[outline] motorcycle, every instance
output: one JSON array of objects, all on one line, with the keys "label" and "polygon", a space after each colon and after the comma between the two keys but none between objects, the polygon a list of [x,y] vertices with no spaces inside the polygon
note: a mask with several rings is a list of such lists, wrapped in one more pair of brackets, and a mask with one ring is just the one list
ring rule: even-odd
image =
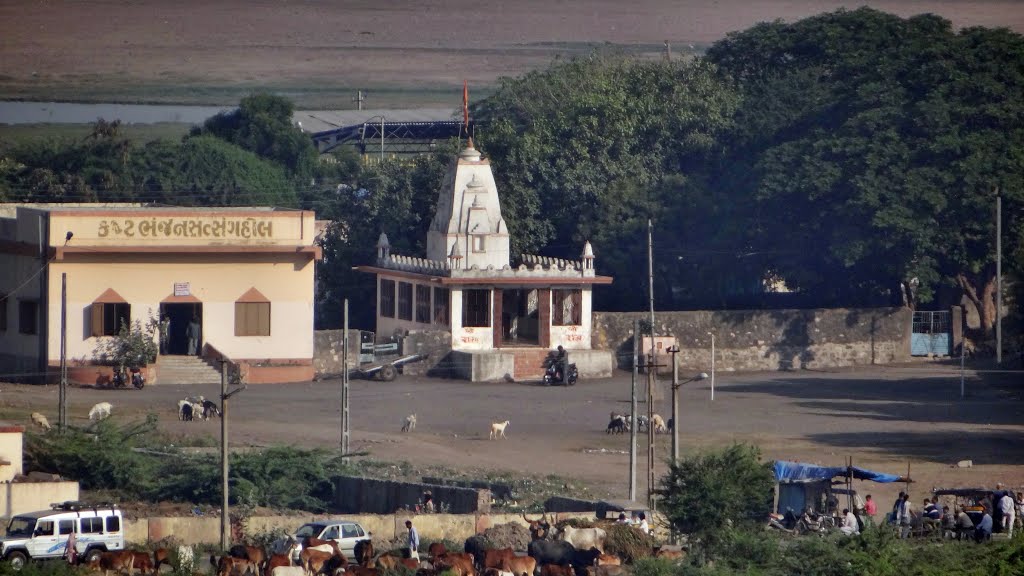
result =
[{"label": "motorcycle", "polygon": [[568,379],[561,374],[558,368],[558,364],[555,360],[550,360],[543,377],[544,386],[549,386],[559,384],[564,384],[570,386],[575,385],[578,379],[578,372],[576,364],[572,363],[567,365]]},{"label": "motorcycle", "polygon": [[[129,381],[125,368],[120,367],[115,369],[113,374],[112,383],[115,388],[127,388]],[[130,382],[132,386],[139,390],[143,389],[145,385],[145,378],[140,369],[136,368],[129,369],[131,373]]]}]

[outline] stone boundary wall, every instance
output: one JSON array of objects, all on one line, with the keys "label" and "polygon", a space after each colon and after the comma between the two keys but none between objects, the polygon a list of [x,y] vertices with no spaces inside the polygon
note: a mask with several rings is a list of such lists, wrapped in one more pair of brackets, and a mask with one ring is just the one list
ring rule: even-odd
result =
[{"label": "stone boundary wall", "polygon": [[[911,310],[901,307],[890,308],[785,310],[655,312],[655,333],[659,336],[675,336],[680,349],[679,362],[686,372],[707,371],[711,363],[711,333],[716,337],[716,371],[757,371],[839,367],[900,362],[910,359]],[[616,364],[621,369],[632,369],[633,321],[638,318],[645,328],[650,314],[642,312],[609,313],[594,312],[592,346],[596,349],[609,349],[614,352]],[[669,364],[670,358],[658,358],[660,363]]]},{"label": "stone boundary wall", "polygon": [[[405,521],[412,520],[421,538],[421,547],[425,549],[431,542],[443,539],[460,541],[500,524],[515,523],[523,526],[527,525],[520,514],[414,514],[410,512],[384,515],[362,514],[345,514],[343,518],[356,521],[372,534],[375,540],[393,540],[406,534]],[[144,544],[172,536],[186,545],[220,544],[220,516],[200,517],[162,517],[126,519],[124,523],[126,541],[135,544]],[[308,514],[291,516],[253,516],[248,519],[247,535],[252,536],[278,528],[293,532],[306,522],[339,518],[339,514],[323,515]],[[574,517],[595,518],[595,512],[555,513],[556,521]]]},{"label": "stone boundary wall", "polygon": [[[314,334],[314,345],[313,366],[316,376],[328,376],[341,375],[343,371],[343,357],[342,353],[343,339],[343,330],[316,330]],[[349,329],[349,366],[353,368],[358,367],[359,339],[359,330]]]},{"label": "stone boundary wall", "polygon": [[334,509],[341,513],[371,513],[386,514],[414,506],[422,502],[422,496],[427,490],[432,493],[436,505],[446,505],[452,514],[489,513],[491,504],[491,494],[489,490],[421,483],[381,480],[348,476],[339,476],[332,478],[335,488]]}]

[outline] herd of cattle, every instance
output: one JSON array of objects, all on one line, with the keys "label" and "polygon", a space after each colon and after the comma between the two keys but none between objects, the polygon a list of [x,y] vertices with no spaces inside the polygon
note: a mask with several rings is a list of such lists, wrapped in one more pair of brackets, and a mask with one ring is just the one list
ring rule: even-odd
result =
[{"label": "herd of cattle", "polygon": [[[415,570],[417,576],[434,576],[449,571],[455,576],[628,576],[630,570],[619,557],[604,550],[608,532],[602,528],[576,528],[568,525],[557,530],[544,517],[540,520],[528,520],[531,537],[525,556],[510,548],[498,549],[489,547],[481,535],[466,539],[463,552],[448,551],[442,542],[431,543],[423,560],[400,557],[392,552],[377,554],[370,540],[358,542],[351,560],[344,555],[335,541],[307,538],[302,542],[301,551],[295,555],[300,543],[290,538],[275,545],[270,553],[257,546],[235,545],[223,556],[211,556],[209,560],[217,576],[383,576],[386,572],[404,569]],[[131,551],[105,552],[89,566],[108,575],[113,571],[129,576],[136,570],[143,576],[159,574],[161,565],[170,564],[171,552],[166,548],[159,548],[152,553]],[[194,567],[192,547],[180,546],[176,552],[184,572]],[[653,556],[675,560],[682,557],[682,551],[657,548],[651,551]]]}]

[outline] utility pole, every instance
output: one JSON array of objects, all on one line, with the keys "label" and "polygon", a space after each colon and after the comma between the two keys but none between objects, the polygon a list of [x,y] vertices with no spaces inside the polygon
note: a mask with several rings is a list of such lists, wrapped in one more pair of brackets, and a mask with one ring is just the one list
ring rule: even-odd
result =
[{"label": "utility pole", "polygon": [[58,426],[61,431],[65,430],[67,425],[67,365],[66,361],[67,339],[67,275],[65,271],[62,275],[61,308],[61,327],[60,360],[59,400],[58,419]]},{"label": "utility pole", "polygon": [[358,89],[356,97],[352,98],[353,101],[357,103],[357,110],[363,110],[363,103],[365,99],[363,92]]},{"label": "utility pole", "polygon": [[633,344],[633,368],[631,378],[631,399],[630,420],[629,487],[629,500],[634,503],[637,497],[636,482],[637,445],[637,380],[640,362],[640,324],[639,319],[635,318],[633,324],[634,339]]},{"label": "utility pole", "polygon": [[997,364],[1001,366],[1002,360],[1002,333],[1001,329],[1002,311],[1002,288],[1001,265],[1001,195],[1000,190],[997,186],[996,191],[996,289],[995,293],[996,317],[996,346]]},{"label": "utility pole", "polygon": [[653,254],[653,226],[652,219],[648,219],[648,256],[649,278],[649,303],[651,344],[649,360],[647,364],[648,368],[648,388],[647,392],[648,410],[648,504],[653,511],[654,507],[655,473],[655,438],[653,422],[654,408],[654,388],[656,384],[655,345],[654,287]]},{"label": "utility pole", "polygon": [[227,392],[228,380],[228,365],[227,360],[221,358],[221,476],[222,491],[221,530],[221,550],[226,551],[230,545],[229,496],[229,472],[228,449],[228,396]]},{"label": "utility pole", "polygon": [[672,356],[672,389],[671,393],[672,405],[672,462],[678,462],[679,458],[679,404],[678,400],[679,392],[679,370],[678,357],[679,349],[678,345],[674,345],[667,350]]},{"label": "utility pole", "polygon": [[349,366],[348,362],[349,346],[349,315],[348,298],[343,301],[343,367],[342,390],[341,423],[341,443],[340,447],[342,456],[342,462],[348,464],[348,459],[346,455],[349,453],[350,429],[349,396],[350,392],[349,379]]}]

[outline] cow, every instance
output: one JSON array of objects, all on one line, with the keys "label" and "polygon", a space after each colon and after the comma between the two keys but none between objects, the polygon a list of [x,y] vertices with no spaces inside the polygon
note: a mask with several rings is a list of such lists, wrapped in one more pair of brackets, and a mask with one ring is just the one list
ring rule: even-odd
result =
[{"label": "cow", "polygon": [[268,569],[267,576],[304,576],[305,574],[304,568],[297,566],[283,565],[281,566],[276,566],[272,569]]},{"label": "cow", "polygon": [[509,559],[504,559],[499,567],[500,570],[510,573],[514,576],[533,576],[537,566],[536,559],[529,556],[514,556]]},{"label": "cow", "polygon": [[493,422],[491,425],[489,438],[492,440],[499,438],[505,438],[505,431],[510,422],[511,421],[507,420],[503,422]]},{"label": "cow", "polygon": [[436,559],[447,552],[445,545],[441,542],[434,542],[429,545],[428,550],[428,556],[432,562],[436,562]]},{"label": "cow", "polygon": [[660,547],[654,550],[653,557],[660,558],[676,561],[682,560],[685,556],[685,554],[682,550],[676,549],[671,549]]},{"label": "cow", "polygon": [[379,576],[380,572],[377,568],[369,568],[357,565],[347,568],[346,574],[350,574],[353,576]]},{"label": "cow", "polygon": [[595,563],[597,566],[601,566],[610,565],[618,566],[622,564],[621,560],[618,556],[611,554],[600,554],[597,559]]},{"label": "cow", "polygon": [[577,528],[567,525],[563,527],[559,539],[571,543],[575,549],[588,550],[591,548],[597,548],[602,554],[604,551],[604,545],[607,535],[606,530],[599,528]]},{"label": "cow", "polygon": [[487,542],[481,535],[475,535],[466,539],[464,546],[464,553],[469,554],[472,558],[475,565],[482,565],[485,552],[489,547]]},{"label": "cow", "polygon": [[440,571],[451,570],[457,576],[475,576],[474,563],[473,555],[467,554],[459,554],[449,552],[439,557],[434,568]]},{"label": "cow", "polygon": [[496,549],[492,549],[485,550],[482,562],[479,562],[480,568],[484,569],[491,568],[498,568],[504,560],[516,557],[515,553],[512,548]]},{"label": "cow", "polygon": [[483,572],[483,576],[513,576],[515,575],[511,572],[506,571],[495,568],[488,568]]},{"label": "cow", "polygon": [[251,560],[257,567],[263,566],[266,556],[265,552],[261,547],[239,544],[231,547],[228,554],[236,558]]},{"label": "cow", "polygon": [[361,540],[354,546],[354,561],[355,563],[365,567],[371,567],[375,553],[372,541],[368,540]]},{"label": "cow", "polygon": [[141,575],[145,575],[149,571],[155,574],[154,567],[154,563],[148,552],[142,552],[134,551],[133,569],[137,569]]},{"label": "cow", "polygon": [[125,574],[126,576],[130,575],[134,567],[135,552],[122,550],[118,551],[103,552],[90,564],[90,568],[104,571],[105,576],[109,576],[110,571],[114,571]]},{"label": "cow", "polygon": [[101,402],[94,405],[90,410],[88,414],[89,420],[101,420],[110,416],[113,407],[111,403],[107,402]]},{"label": "cow", "polygon": [[336,555],[343,556],[343,555],[336,541],[332,540],[323,540],[313,537],[307,537],[303,544],[303,548],[318,548],[322,546],[329,546]]},{"label": "cow", "polygon": [[553,563],[542,564],[540,571],[540,576],[575,576],[575,572],[572,566],[568,564],[564,565],[561,565]]},{"label": "cow", "polygon": [[576,550],[573,555],[572,565],[578,569],[582,570],[589,566],[595,565],[602,552],[596,548],[592,547],[586,550],[580,549]]},{"label": "cow", "polygon": [[217,576],[257,576],[259,572],[257,566],[251,559],[235,557],[229,554],[220,557],[212,556],[210,558],[211,565],[215,567]]},{"label": "cow", "polygon": [[546,540],[534,540],[528,546],[528,555],[534,558],[539,565],[549,564],[564,565],[571,565],[574,559],[575,549],[572,544],[563,540],[552,541]]},{"label": "cow", "polygon": [[336,554],[332,552],[317,550],[316,547],[309,547],[302,550],[300,554],[300,563],[307,573],[311,575],[320,573],[331,559],[337,556],[343,558],[340,554]]},{"label": "cow", "polygon": [[[282,554],[272,554],[267,560],[264,571],[264,576],[272,576],[274,569],[280,567],[292,567],[291,554],[290,550]],[[295,567],[298,568],[301,570],[301,567]]]},{"label": "cow", "polygon": [[539,540],[548,538],[550,534],[551,525],[545,512],[539,520],[530,520],[523,514],[523,518],[528,524],[529,531],[530,531],[532,540]]},{"label": "cow", "polygon": [[47,431],[51,430],[51,427],[46,416],[38,412],[33,412],[30,416],[32,422],[37,426],[42,429]]},{"label": "cow", "polygon": [[585,572],[586,576],[626,576],[628,573],[625,568],[619,565],[602,565],[600,566],[591,566],[586,568]]},{"label": "cow", "polygon": [[395,570],[400,564],[400,558],[394,555],[388,554],[383,554],[376,559],[375,567],[384,570]]}]

